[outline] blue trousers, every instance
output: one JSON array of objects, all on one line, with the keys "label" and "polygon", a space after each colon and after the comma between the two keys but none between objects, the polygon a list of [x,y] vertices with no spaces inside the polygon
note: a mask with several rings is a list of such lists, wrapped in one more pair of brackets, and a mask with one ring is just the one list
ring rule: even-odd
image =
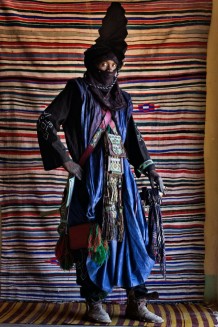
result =
[{"label": "blue trousers", "polygon": [[[80,291],[80,293],[81,297],[86,299],[86,301],[91,302],[97,302],[102,300],[106,298],[108,294],[107,292],[103,291],[94,284],[89,277],[88,272],[86,266],[86,261],[88,253],[87,249],[80,249],[80,250],[74,252],[74,257],[76,260],[76,266],[77,284],[81,286]],[[133,287],[135,296],[138,299],[145,297],[148,292],[147,287],[146,289],[145,284],[143,284]],[[127,297],[129,292],[129,291],[133,288],[130,288],[126,289]]]}]

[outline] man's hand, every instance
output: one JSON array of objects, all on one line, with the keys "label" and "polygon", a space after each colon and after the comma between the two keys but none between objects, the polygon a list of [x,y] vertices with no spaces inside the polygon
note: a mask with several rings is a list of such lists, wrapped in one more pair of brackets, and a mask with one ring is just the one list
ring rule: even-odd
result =
[{"label": "man's hand", "polygon": [[153,188],[155,187],[155,183],[159,189],[160,192],[164,194],[165,194],[165,189],[162,178],[160,176],[155,170],[151,170],[147,172],[147,174],[149,178],[152,189]]},{"label": "man's hand", "polygon": [[74,160],[69,160],[71,161],[68,161],[64,163],[63,162],[63,167],[64,167],[66,171],[68,171],[71,175],[76,177],[80,180],[82,179],[83,171],[80,165],[74,162],[72,161]]}]

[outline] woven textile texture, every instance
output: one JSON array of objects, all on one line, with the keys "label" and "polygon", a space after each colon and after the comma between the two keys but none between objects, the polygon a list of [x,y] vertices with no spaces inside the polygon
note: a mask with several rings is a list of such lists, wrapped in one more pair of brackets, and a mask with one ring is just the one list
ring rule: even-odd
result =
[{"label": "woven textile texture", "polygon": [[[25,302],[2,302],[0,309],[0,324],[22,324],[45,325],[87,325],[89,326],[98,325],[100,324],[87,321],[85,316],[86,306],[84,302],[76,303],[57,303],[29,302],[28,304]],[[217,322],[215,313],[209,308],[202,304],[181,303],[179,304],[148,304],[148,309],[163,317],[164,323],[160,327],[214,327]],[[112,320],[111,326],[156,326],[160,324],[147,323],[130,320],[125,318],[125,304],[116,304],[108,303],[104,305]]]},{"label": "woven textile texture", "polygon": [[[1,283],[0,298],[13,300],[54,301],[65,301],[80,300],[79,291],[75,279],[75,271],[65,273],[59,269],[54,256],[54,248],[58,237],[57,228],[59,217],[57,213],[67,176],[62,168],[48,172],[43,171],[36,134],[36,121],[43,110],[62,89],[70,78],[82,76],[84,72],[83,53],[94,41],[98,36],[98,29],[110,2],[106,1],[87,1],[29,0],[24,2],[17,0],[1,0],[0,18],[1,65],[0,88],[0,108],[1,112],[0,129],[0,163],[2,208],[1,219],[1,235],[2,241],[0,275]],[[168,189],[167,195],[163,198],[162,211],[166,243],[167,277],[163,279],[157,264],[148,280],[148,289],[160,291],[160,301],[199,301],[203,300],[204,280],[203,264],[204,260],[204,171],[203,148],[205,112],[206,52],[211,13],[212,0],[148,0],[146,1],[122,1],[128,20],[128,48],[125,64],[119,76],[120,86],[132,95],[134,106],[134,116],[152,157],[156,164],[157,171],[161,174]],[[107,300],[125,300],[125,294],[122,289],[116,288]],[[147,184],[147,179],[143,177],[138,180],[139,187]],[[59,135],[64,139],[63,132]]]}]

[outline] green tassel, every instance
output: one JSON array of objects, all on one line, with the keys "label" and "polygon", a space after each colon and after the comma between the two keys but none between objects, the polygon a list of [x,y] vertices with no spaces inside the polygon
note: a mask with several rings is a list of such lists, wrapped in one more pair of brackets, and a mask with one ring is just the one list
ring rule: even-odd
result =
[{"label": "green tassel", "polygon": [[88,243],[88,251],[89,255],[92,259],[95,262],[100,266],[105,262],[108,257],[109,253],[109,249],[107,241],[103,241],[101,235],[101,230],[98,224],[94,224],[90,230],[90,233]]}]

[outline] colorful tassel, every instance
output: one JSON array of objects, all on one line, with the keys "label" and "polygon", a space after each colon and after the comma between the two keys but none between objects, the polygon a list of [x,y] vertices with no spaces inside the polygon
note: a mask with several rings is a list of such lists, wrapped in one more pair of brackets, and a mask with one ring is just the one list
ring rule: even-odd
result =
[{"label": "colorful tassel", "polygon": [[93,224],[93,225],[90,230],[90,233],[88,241],[88,254],[92,259],[95,262],[99,265],[101,266],[106,260],[108,257],[109,253],[109,249],[107,241],[103,241],[102,239],[101,230],[98,224]]}]

